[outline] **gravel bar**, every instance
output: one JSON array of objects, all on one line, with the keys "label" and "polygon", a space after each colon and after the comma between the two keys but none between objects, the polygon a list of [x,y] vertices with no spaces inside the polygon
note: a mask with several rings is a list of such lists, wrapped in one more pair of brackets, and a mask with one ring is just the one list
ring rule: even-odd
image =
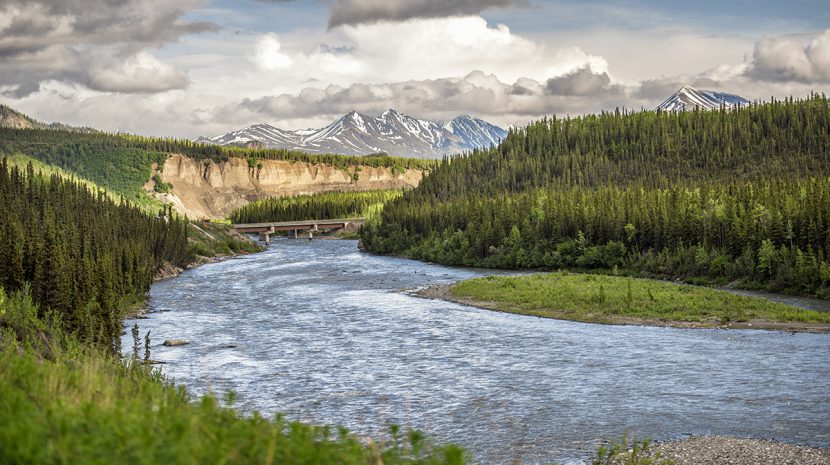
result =
[{"label": "gravel bar", "polygon": [[653,444],[650,449],[661,452],[662,458],[674,460],[675,465],[830,465],[830,449],[793,445],[767,439],[752,439],[718,436],[697,436],[680,440]]}]

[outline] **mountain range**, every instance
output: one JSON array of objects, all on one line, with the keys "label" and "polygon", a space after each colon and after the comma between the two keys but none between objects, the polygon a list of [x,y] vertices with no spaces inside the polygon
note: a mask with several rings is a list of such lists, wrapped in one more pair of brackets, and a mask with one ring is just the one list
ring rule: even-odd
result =
[{"label": "mountain range", "polygon": [[690,86],[684,86],[658,106],[656,110],[669,111],[684,111],[697,109],[712,110],[718,109],[723,106],[728,107],[738,107],[750,104],[750,101],[737,95],[709,90],[702,90],[696,89]]},{"label": "mountain range", "polygon": [[[352,110],[321,129],[284,130],[266,123],[256,124],[243,129],[212,137],[199,137],[196,142],[210,144],[265,148],[281,148],[316,153],[337,153],[349,155],[364,155],[376,153],[385,153],[395,156],[422,158],[441,158],[445,156],[496,145],[507,136],[507,131],[486,121],[466,115],[459,116],[449,121],[433,121],[418,119],[390,109],[375,118]],[[684,86],[657,107],[660,111],[686,111],[695,109],[714,110],[723,107],[736,107],[748,105],[750,101],[738,95]],[[95,133],[95,129],[74,127],[59,123],[42,123],[4,105],[0,105],[0,126],[22,128],[56,129]]]},{"label": "mountain range", "polygon": [[253,125],[240,130],[209,138],[199,137],[197,142],[225,145],[233,145],[300,150],[312,153],[339,153],[349,155],[364,155],[374,153],[386,153],[394,156],[428,158],[439,158],[448,155],[496,145],[507,136],[507,131],[483,120],[466,115],[459,116],[449,121],[440,122],[417,119],[391,109],[377,117],[373,117],[353,111],[346,114],[323,128],[291,131],[280,129],[265,123]]}]

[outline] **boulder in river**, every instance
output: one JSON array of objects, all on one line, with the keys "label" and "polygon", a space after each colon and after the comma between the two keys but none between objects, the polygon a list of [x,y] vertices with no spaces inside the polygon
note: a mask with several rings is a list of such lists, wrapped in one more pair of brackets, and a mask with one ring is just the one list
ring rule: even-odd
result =
[{"label": "boulder in river", "polygon": [[163,342],[164,347],[165,346],[172,347],[181,346],[189,344],[189,341],[178,339],[168,339]]}]

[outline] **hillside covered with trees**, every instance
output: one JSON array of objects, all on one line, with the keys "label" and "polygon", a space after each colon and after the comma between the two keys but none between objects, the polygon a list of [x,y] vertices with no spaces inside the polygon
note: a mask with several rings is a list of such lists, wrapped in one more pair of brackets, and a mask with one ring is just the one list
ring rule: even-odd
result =
[{"label": "hillside covered with trees", "polygon": [[380,225],[368,227],[363,234],[364,245],[372,252],[403,255],[447,264],[526,269],[604,269],[638,275],[721,283],[737,281],[746,286],[806,294],[827,295],[830,276],[830,105],[826,97],[815,95],[803,101],[789,99],[732,110],[679,112],[617,112],[573,118],[549,118],[514,131],[496,148],[444,161],[415,189],[385,206]]},{"label": "hillside covered with trees", "polygon": [[334,192],[309,195],[301,195],[292,197],[268,198],[252,202],[234,211],[231,216],[232,223],[251,223],[322,219],[349,218],[365,218],[376,217],[382,210],[384,204],[398,198],[404,193],[400,190],[376,190],[359,192]]},{"label": "hillside covered with trees", "polygon": [[125,303],[142,300],[157,271],[165,261],[182,267],[190,258],[186,221],[172,217],[169,209],[154,217],[127,203],[117,203],[102,192],[92,192],[86,185],[54,175],[47,178],[35,172],[30,164],[26,171],[11,167],[4,158],[0,167],[0,202],[4,207],[4,214],[0,216],[0,286],[7,292],[25,291],[44,312],[52,311],[58,314],[66,332],[76,334],[84,341],[115,351],[120,340],[122,312]]}]

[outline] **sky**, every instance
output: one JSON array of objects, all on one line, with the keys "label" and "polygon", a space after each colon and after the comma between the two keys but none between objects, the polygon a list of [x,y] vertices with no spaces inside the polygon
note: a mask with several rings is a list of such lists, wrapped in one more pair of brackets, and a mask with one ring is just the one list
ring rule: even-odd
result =
[{"label": "sky", "polygon": [[147,135],[181,137],[211,136],[263,122],[285,129],[320,128],[350,110],[376,115],[390,108],[422,119],[445,120],[465,113],[505,127],[521,126],[547,115],[577,115],[621,108],[652,109],[683,85],[738,94],[752,100],[830,93],[830,0],[728,1],[667,2],[660,0],[215,0],[0,0],[0,101],[39,120]]}]

